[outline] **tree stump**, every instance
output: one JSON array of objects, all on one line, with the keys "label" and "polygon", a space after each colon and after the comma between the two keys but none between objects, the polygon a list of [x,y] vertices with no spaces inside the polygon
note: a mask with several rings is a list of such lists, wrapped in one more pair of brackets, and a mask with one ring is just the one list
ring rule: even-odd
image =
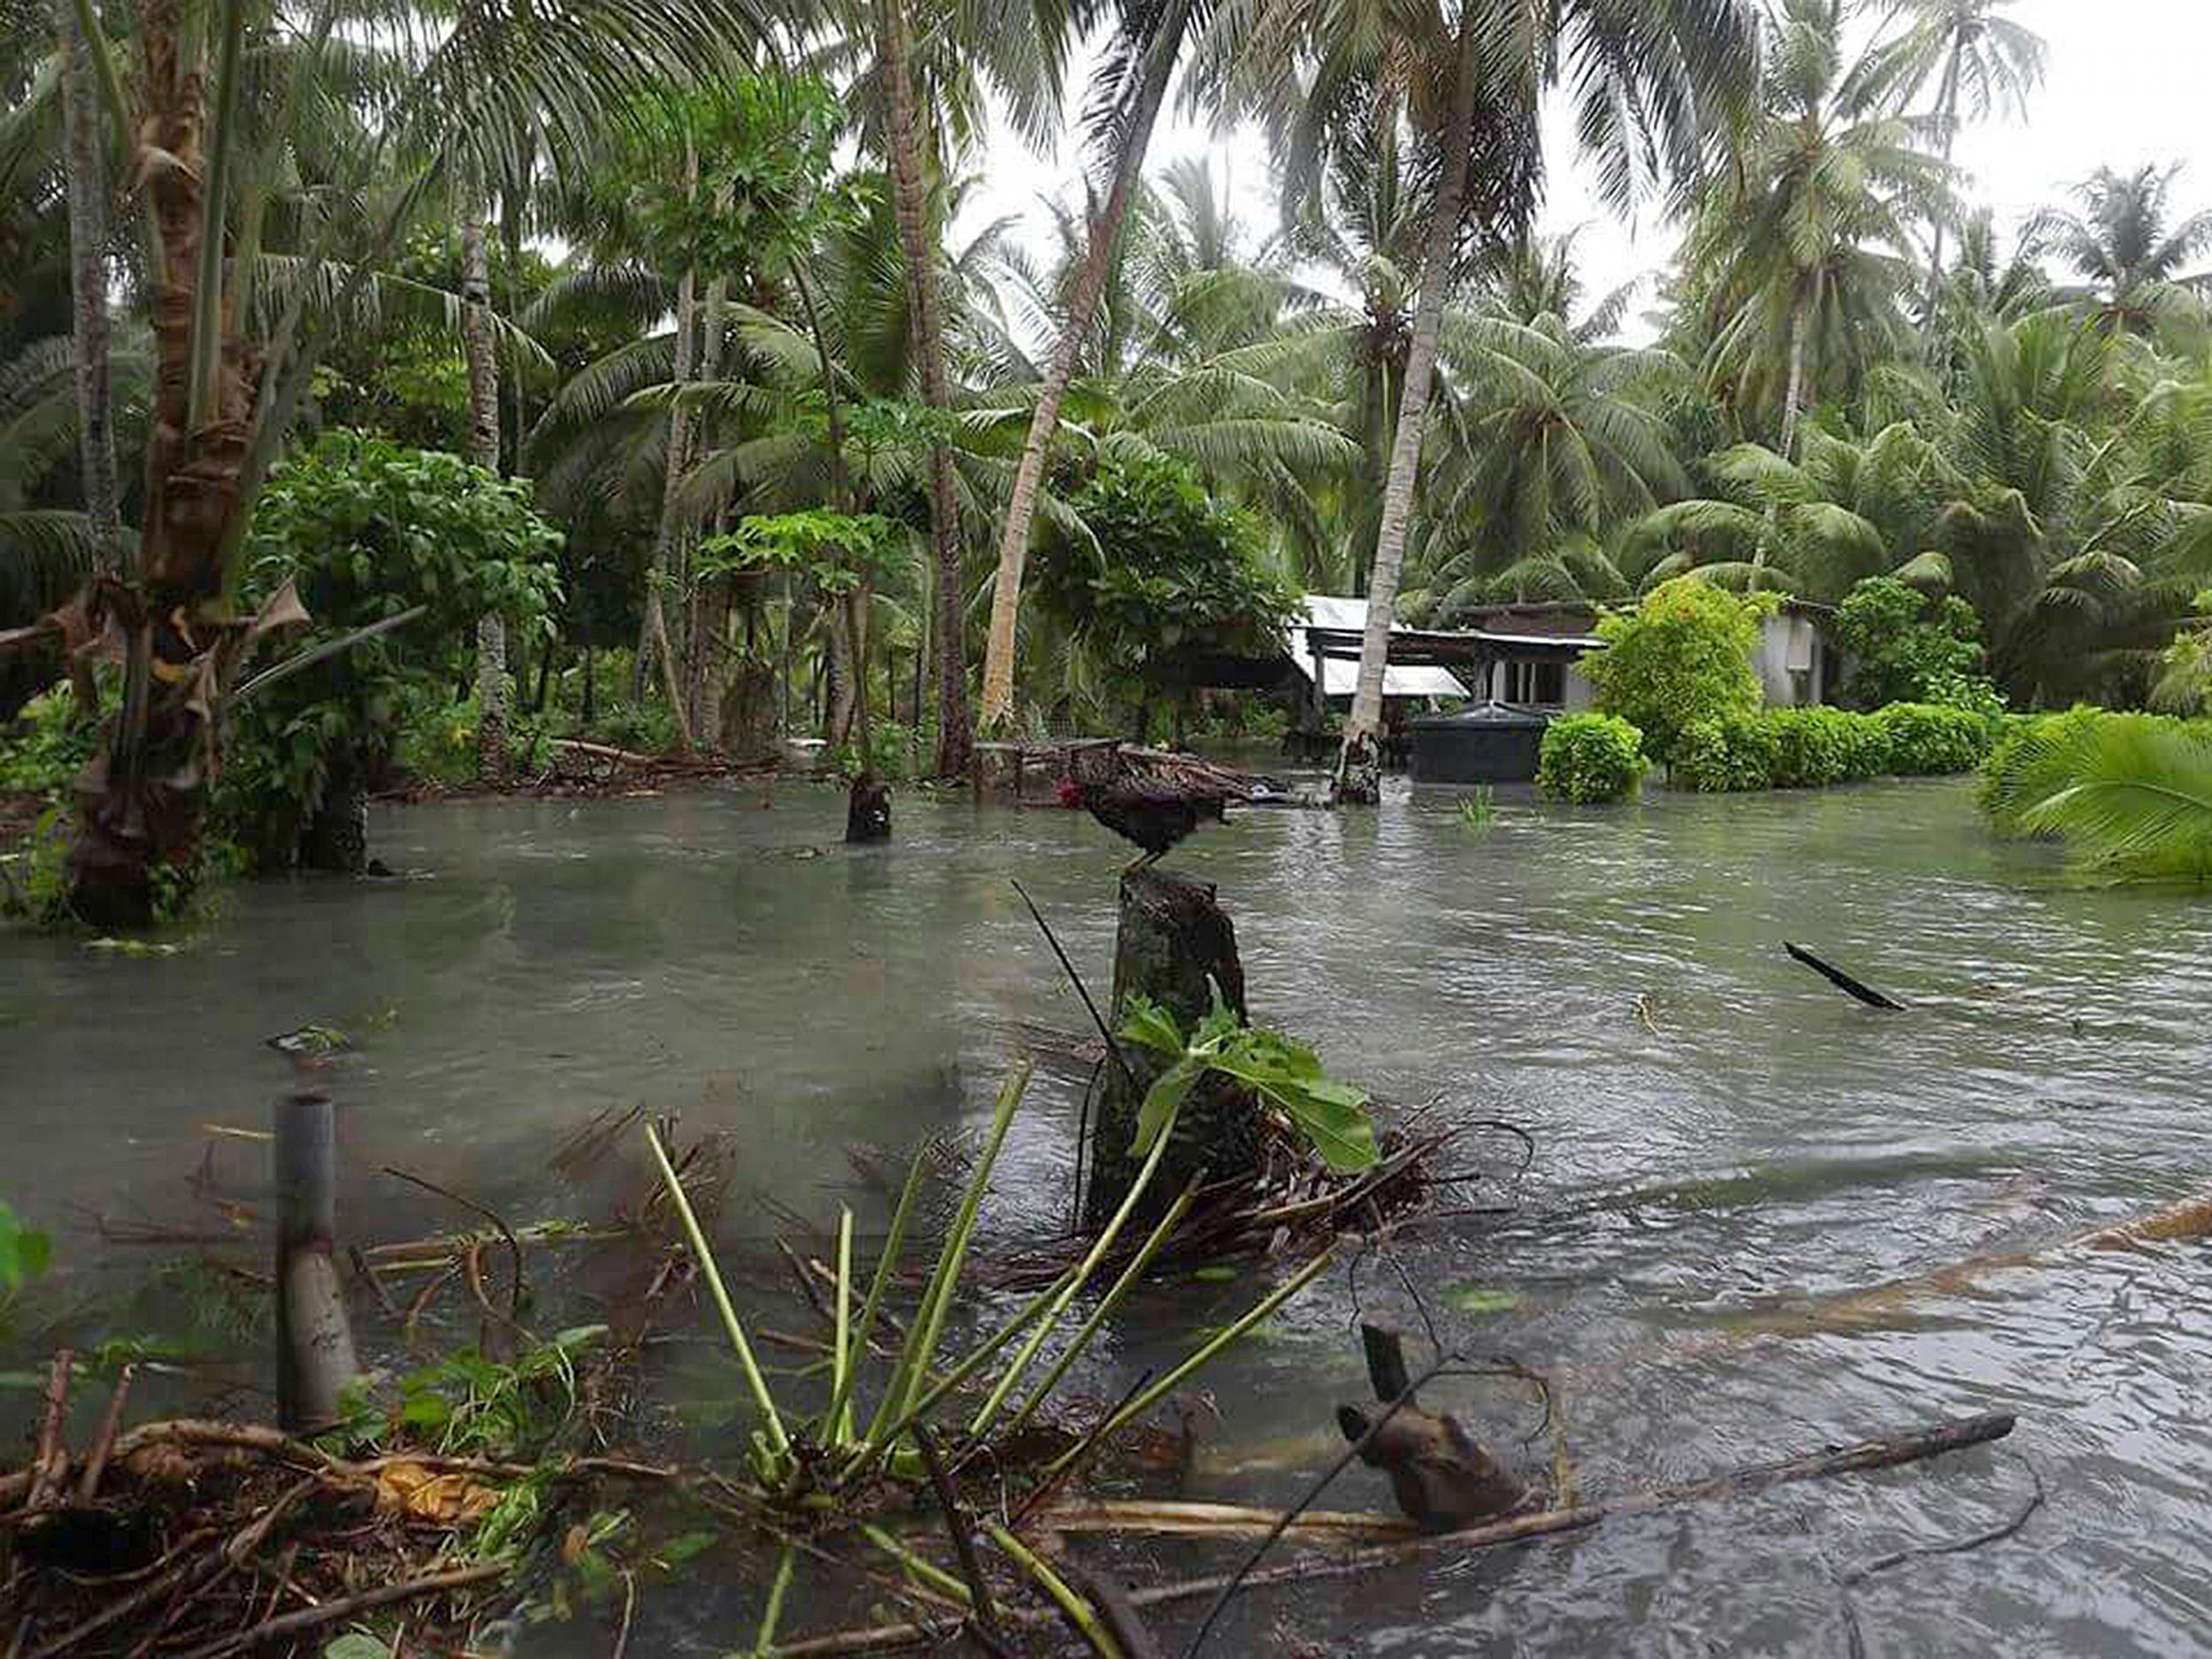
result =
[{"label": "tree stump", "polygon": [[355,876],[365,874],[368,861],[367,810],[368,794],[366,769],[351,757],[333,758],[320,801],[306,824],[299,844],[299,864],[311,871]]},{"label": "tree stump", "polygon": [[1364,731],[1353,731],[1347,735],[1331,787],[1332,805],[1378,805],[1381,798],[1381,755],[1376,734]]},{"label": "tree stump", "polygon": [[[1218,905],[1214,885],[1144,866],[1125,873],[1121,885],[1110,1022],[1118,1030],[1132,999],[1142,995],[1168,1010],[1186,1033],[1210,1012],[1216,997],[1242,1018],[1246,1012],[1245,984],[1232,919]],[[1202,1170],[1219,1179],[1257,1165],[1260,1150],[1259,1118],[1249,1097],[1228,1078],[1211,1072],[1193,1090],[1183,1106],[1168,1152],[1139,1213],[1156,1217],[1166,1209],[1189,1179]],[[1164,1057],[1122,1045],[1129,1071],[1109,1063],[1094,1125],[1084,1208],[1085,1225],[1094,1232],[1113,1216],[1135,1180],[1141,1162],[1131,1151],[1143,1096],[1169,1063]]]},{"label": "tree stump", "polygon": [[888,785],[871,772],[863,772],[853,780],[849,796],[848,822],[845,839],[849,845],[887,841],[892,840],[891,795]]}]

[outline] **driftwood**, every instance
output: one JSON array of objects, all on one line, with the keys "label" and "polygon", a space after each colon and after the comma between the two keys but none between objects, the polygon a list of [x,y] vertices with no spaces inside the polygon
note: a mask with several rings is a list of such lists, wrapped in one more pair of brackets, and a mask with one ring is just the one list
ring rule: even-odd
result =
[{"label": "driftwood", "polygon": [[[1702,1502],[1753,1496],[1778,1486],[1903,1466],[2005,1438],[2016,1425],[2015,1417],[2006,1414],[1954,1420],[1924,1431],[1734,1471],[1706,1480],[1589,1504],[1527,1514],[1455,1532],[1433,1534],[1323,1559],[1290,1563],[1244,1574],[1240,1586],[1248,1589],[1344,1577],[1540,1538],[1589,1530],[1614,1519]],[[841,1659],[842,1655],[894,1652],[927,1644],[940,1632],[910,1622],[843,1632],[775,1647],[773,1659]],[[1215,1595],[1237,1582],[1234,1575],[1219,1574],[1141,1589],[1127,1597],[1131,1606],[1145,1609]],[[1025,1610],[1002,1614],[1002,1624],[1009,1630],[1041,1628],[1054,1621],[1051,1613]]]},{"label": "driftwood", "polygon": [[1795,944],[1786,941],[1784,949],[1793,959],[1810,968],[1840,989],[1865,1005],[1886,1011],[1906,1011],[1907,1005],[1865,984]]}]

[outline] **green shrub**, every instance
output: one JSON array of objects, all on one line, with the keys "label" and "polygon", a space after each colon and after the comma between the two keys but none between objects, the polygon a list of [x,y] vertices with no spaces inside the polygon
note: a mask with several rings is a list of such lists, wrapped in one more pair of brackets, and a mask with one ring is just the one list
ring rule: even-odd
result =
[{"label": "green shrub", "polygon": [[58,799],[91,757],[99,740],[100,722],[84,716],[73,688],[62,682],[26,703],[10,730],[0,733],[0,792],[21,792]]},{"label": "green shrub", "polygon": [[1762,717],[1774,742],[1771,783],[1778,788],[1816,787],[1878,776],[1888,769],[1888,738],[1880,723],[1871,716],[1824,706],[1773,709]]},{"label": "green shrub", "polygon": [[1893,703],[1873,717],[1881,724],[1888,743],[1887,770],[1900,776],[1950,775],[1975,771],[1989,754],[1993,741],[1992,724],[1980,715],[1966,710],[1931,703]]},{"label": "green shrub", "polygon": [[1670,581],[1647,594],[1633,611],[1606,614],[1596,626],[1606,649],[1585,657],[1580,664],[1596,688],[1599,710],[1622,717],[1642,731],[1647,755],[1671,764],[1688,729],[1700,723],[1756,715],[1763,692],[1751,664],[1763,618],[1778,602],[1771,593],[1738,596],[1692,575]]},{"label": "green shrub", "polygon": [[1875,709],[1897,702],[1950,702],[1944,689],[1976,683],[1985,687],[1979,616],[1970,603],[1955,595],[1932,596],[1887,575],[1863,580],[1852,588],[1837,611],[1833,625],[1836,639],[1853,659],[1847,690],[1861,707]]},{"label": "green shrub", "polygon": [[1650,764],[1644,754],[1644,735],[1634,725],[1617,716],[1583,712],[1555,719],[1546,730],[1541,745],[1536,783],[1548,795],[1579,804],[1613,802],[1634,796]]},{"label": "green shrub", "polygon": [[1694,722],[1683,733],[1669,766],[1670,782],[1700,793],[1749,792],[1772,788],[1780,746],[1767,715],[1755,712]]}]

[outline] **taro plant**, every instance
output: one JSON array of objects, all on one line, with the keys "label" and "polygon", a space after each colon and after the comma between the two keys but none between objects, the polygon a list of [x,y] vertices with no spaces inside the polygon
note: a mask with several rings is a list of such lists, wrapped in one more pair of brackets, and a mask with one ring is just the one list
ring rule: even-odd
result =
[{"label": "taro plant", "polygon": [[1139,1112],[1135,1152],[1143,1156],[1165,1138],[1177,1110],[1201,1079],[1210,1071],[1234,1078],[1285,1114],[1292,1125],[1336,1172],[1356,1172],[1374,1165],[1379,1153],[1365,1091],[1328,1077],[1312,1048],[1277,1032],[1247,1025],[1217,998],[1210,1011],[1187,1036],[1170,1011],[1148,999],[1132,997],[1119,1038],[1163,1056],[1171,1063],[1148,1090]]}]

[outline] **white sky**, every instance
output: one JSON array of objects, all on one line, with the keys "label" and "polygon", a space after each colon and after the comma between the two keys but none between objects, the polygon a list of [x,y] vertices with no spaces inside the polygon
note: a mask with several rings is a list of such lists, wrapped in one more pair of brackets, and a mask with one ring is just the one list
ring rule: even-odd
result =
[{"label": "white sky", "polygon": [[[2212,0],[2020,0],[2012,15],[2043,35],[2049,48],[2047,77],[2024,124],[1995,121],[1962,133],[1955,158],[1967,173],[1965,198],[1992,207],[2005,232],[2039,208],[2062,201],[2069,188],[2101,164],[2124,170],[2147,163],[2185,162],[2175,205],[2184,212],[2212,204]],[[1675,242],[1672,229],[1647,217],[1640,227],[1622,222],[1594,201],[1574,159],[1571,129],[1552,121],[1550,190],[1540,222],[1548,234],[1585,226],[1578,245],[1591,297],[1665,265]],[[1070,189],[1079,161],[1071,142],[1055,157],[1039,157],[1011,135],[1002,134],[981,161],[982,181],[964,210],[959,229],[969,233],[998,215],[1020,215],[1025,237],[1041,244],[1044,223],[1037,198]],[[1148,172],[1187,155],[1209,155],[1256,235],[1274,228],[1279,212],[1264,143],[1248,130],[1216,136],[1202,124],[1171,111],[1155,138]]]}]

